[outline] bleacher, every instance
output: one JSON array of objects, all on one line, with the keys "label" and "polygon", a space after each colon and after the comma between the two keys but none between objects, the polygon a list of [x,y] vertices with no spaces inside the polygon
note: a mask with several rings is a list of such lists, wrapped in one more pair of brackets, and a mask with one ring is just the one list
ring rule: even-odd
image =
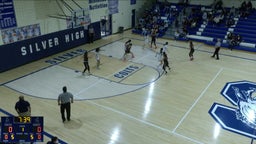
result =
[{"label": "bleacher", "polygon": [[243,18],[239,17],[238,18],[234,18],[235,22],[235,24],[228,28],[225,24],[226,23],[222,23],[219,25],[215,25],[212,23],[202,24],[198,29],[196,32],[192,31],[189,31],[189,33],[188,38],[195,41],[203,42],[209,45],[215,45],[216,41],[218,38],[222,39],[222,45],[220,46],[228,48],[230,46],[227,42],[227,36],[228,32],[232,32],[234,34],[238,34],[242,37],[242,41],[239,45],[232,47],[235,49],[248,51],[252,52],[256,52],[256,44],[255,46],[256,40],[256,34],[255,36],[256,30],[256,11],[254,10],[247,18]]},{"label": "bleacher", "polygon": [[[238,45],[233,47],[235,49],[248,51],[252,52],[256,52],[256,19],[256,10],[253,10],[249,16],[245,18],[239,17],[232,18],[235,20],[235,24],[229,27],[226,26],[226,21],[225,17],[222,23],[218,24],[214,24],[213,22],[203,23],[203,21],[202,20],[197,23],[196,27],[190,28],[187,29],[189,34],[188,33],[187,38],[179,38],[176,40],[191,40],[195,41],[202,42],[209,45],[215,45],[217,39],[221,39],[222,41],[222,45],[220,46],[224,47],[229,48],[229,44],[227,42],[227,35],[230,31],[231,32],[235,34],[239,34],[242,38],[242,42]],[[165,20],[166,18],[168,21],[169,25],[170,25],[174,22],[177,17],[173,17],[169,18],[166,17],[166,13],[162,10],[164,9],[162,4],[160,2],[161,11],[160,9],[161,18]],[[171,3],[170,6],[175,9],[177,9],[177,12],[181,13],[184,7],[184,6],[173,3]],[[202,6],[198,5],[188,5],[189,8],[202,8]],[[143,30],[133,29],[132,32],[134,33],[141,34]],[[158,37],[162,37],[165,33],[165,31],[159,31],[159,33]],[[209,11],[212,9],[208,6],[204,6],[204,9]],[[224,8],[229,12],[230,8]],[[151,10],[155,10],[154,6]]]},{"label": "bleacher", "polygon": [[[151,11],[155,11],[157,9],[159,10],[158,15],[159,13],[159,19],[158,17],[157,24],[160,25],[162,23],[167,22],[169,26],[173,23],[176,18],[177,15],[173,14],[173,12],[171,12],[171,16],[166,16],[169,14],[167,13],[166,12],[165,6],[164,4],[159,2],[159,4],[158,2],[159,8],[156,8],[156,6],[154,6],[149,10]],[[181,12],[183,8],[184,7],[175,4],[171,4],[168,8],[174,10],[177,14]],[[160,29],[158,32],[158,33],[157,37],[161,37],[166,34],[165,33],[167,29]],[[132,33],[138,34],[142,34],[142,29],[140,28],[134,28],[132,31]],[[142,28],[144,27],[150,30],[152,29],[153,25],[154,24],[149,25],[148,23],[144,25],[143,24]]]}]

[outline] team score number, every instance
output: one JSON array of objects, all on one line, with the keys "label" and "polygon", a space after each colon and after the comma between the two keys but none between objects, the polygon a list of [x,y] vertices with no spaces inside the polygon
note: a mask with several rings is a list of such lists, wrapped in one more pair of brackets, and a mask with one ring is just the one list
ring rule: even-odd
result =
[{"label": "team score number", "polygon": [[31,117],[15,117],[14,120],[15,123],[31,123]]},{"label": "team score number", "polygon": [[[9,135],[7,134],[5,134],[4,137],[5,140],[9,140]],[[10,137],[11,140],[14,140],[15,137],[14,134],[11,134]]]},{"label": "team score number", "polygon": [[[30,140],[32,140],[32,141],[36,138],[37,140],[41,140],[42,138],[41,134],[38,134],[34,136],[32,133],[30,136]],[[35,136],[36,136],[37,137],[35,137]]]},{"label": "team score number", "polygon": [[4,132],[13,133],[13,127],[11,126],[5,126],[3,130],[2,131]]},{"label": "team score number", "polygon": [[33,128],[33,132],[41,133],[42,131],[42,127],[40,126],[36,126],[34,127]]}]

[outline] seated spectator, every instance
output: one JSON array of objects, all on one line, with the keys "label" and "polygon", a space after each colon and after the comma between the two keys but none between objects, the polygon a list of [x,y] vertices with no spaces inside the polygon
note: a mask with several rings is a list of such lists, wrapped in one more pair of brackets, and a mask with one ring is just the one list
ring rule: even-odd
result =
[{"label": "seated spectator", "polygon": [[242,41],[242,37],[238,34],[237,35],[233,35],[230,43],[230,49],[232,50],[234,46],[238,46]]},{"label": "seated spectator", "polygon": [[239,7],[240,15],[241,17],[246,18],[248,17],[250,13],[250,9],[251,5],[249,3],[248,7],[245,0],[241,5],[240,9]]},{"label": "seated spectator", "polygon": [[207,17],[207,13],[208,12],[204,11],[202,17],[203,20],[206,25],[208,21]]},{"label": "seated spectator", "polygon": [[187,37],[188,32],[187,27],[183,27],[181,34],[180,32],[180,37],[184,38],[188,38]]},{"label": "seated spectator", "polygon": [[235,45],[239,45],[242,41],[242,38],[238,33],[235,38]]},{"label": "seated spectator", "polygon": [[231,32],[230,31],[227,35],[227,42],[229,46],[229,47],[232,51],[233,48],[233,44],[232,41],[234,37],[234,34]]},{"label": "seated spectator", "polygon": [[252,8],[252,4],[250,0],[249,0],[246,5],[247,10],[250,11],[251,11],[253,7]]},{"label": "seated spectator", "polygon": [[235,24],[235,20],[232,18],[228,18],[226,22],[226,26],[229,27]]},{"label": "seated spectator", "polygon": [[174,34],[174,38],[176,39],[180,38],[180,33],[178,29],[177,29]]}]

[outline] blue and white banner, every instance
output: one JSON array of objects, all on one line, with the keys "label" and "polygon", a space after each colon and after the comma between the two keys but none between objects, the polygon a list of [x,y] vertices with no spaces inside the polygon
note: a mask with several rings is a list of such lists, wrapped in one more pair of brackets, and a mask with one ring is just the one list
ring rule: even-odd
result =
[{"label": "blue and white banner", "polygon": [[118,9],[118,0],[108,0],[108,6],[109,14],[114,14],[119,12]]},{"label": "blue and white banner", "polygon": [[2,36],[3,44],[7,44],[23,40],[39,36],[41,35],[40,26],[39,24],[32,24],[34,25],[29,25],[21,27],[6,29],[1,31]]},{"label": "blue and white banner", "polygon": [[13,0],[0,0],[0,29],[5,29],[10,28],[17,27],[17,25],[15,13],[13,2]]}]

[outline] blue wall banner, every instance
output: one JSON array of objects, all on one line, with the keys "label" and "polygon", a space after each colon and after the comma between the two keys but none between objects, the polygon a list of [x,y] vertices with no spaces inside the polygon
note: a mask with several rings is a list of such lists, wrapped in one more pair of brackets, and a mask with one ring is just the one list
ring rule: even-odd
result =
[{"label": "blue wall banner", "polygon": [[114,14],[119,12],[118,9],[118,0],[108,0],[108,6],[109,14]]},{"label": "blue wall banner", "polygon": [[[87,37],[88,31],[83,28],[85,27],[78,27],[80,28],[73,29],[69,29],[40,36],[25,40],[0,46],[1,53],[0,54],[0,72],[2,72],[15,67],[46,57],[72,48],[85,44],[87,41]],[[95,30],[95,35],[94,39],[96,40],[101,38],[100,31],[100,22],[97,22],[92,24]]]},{"label": "blue wall banner", "polygon": [[132,5],[136,4],[136,0],[130,0],[130,4]]},{"label": "blue wall banner", "polygon": [[0,0],[0,29],[5,29],[10,28],[17,27],[17,25],[15,13],[13,2],[13,0]]}]

